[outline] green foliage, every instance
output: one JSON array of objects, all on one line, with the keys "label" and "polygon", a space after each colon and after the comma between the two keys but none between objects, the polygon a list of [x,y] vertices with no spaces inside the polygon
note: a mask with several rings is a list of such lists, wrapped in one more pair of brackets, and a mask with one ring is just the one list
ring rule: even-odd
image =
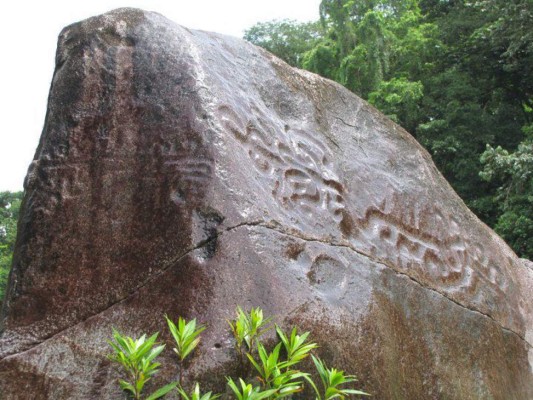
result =
[{"label": "green foliage", "polygon": [[270,324],[271,318],[264,319],[263,312],[260,308],[253,308],[253,306],[248,314],[244,312],[241,307],[237,307],[236,312],[236,319],[232,321],[228,321],[235,339],[237,347],[242,348],[245,343],[249,351],[252,351],[255,343],[256,339],[273,327]]},{"label": "green foliage", "polygon": [[17,225],[23,192],[0,192],[0,304],[4,297],[7,281],[12,262],[12,258],[17,234]]},{"label": "green foliage", "polygon": [[306,343],[307,337],[309,336],[309,332],[305,332],[303,335],[298,335],[296,326],[292,331],[290,337],[287,336],[280,327],[276,325],[276,331],[279,337],[285,348],[287,355],[287,366],[291,366],[300,362],[308,356],[311,350],[317,348],[317,343]]},{"label": "green foliage", "polygon": [[[533,65],[533,32],[531,28],[533,21],[533,3],[529,0],[476,0],[470,6],[477,23],[469,41],[469,50],[473,51],[474,62],[479,65],[480,70],[494,78],[498,85],[506,88],[514,96],[510,100],[527,105],[531,107],[533,103],[533,82],[531,78]],[[485,63],[480,62],[485,59]]]},{"label": "green foliage", "polygon": [[[271,319],[264,319],[262,310],[252,308],[248,314],[238,307],[236,311],[237,319],[229,323],[239,350],[239,343],[247,343],[246,357],[258,374],[259,386],[255,386],[240,378],[240,386],[231,379],[228,379],[228,384],[238,398],[261,398],[276,399],[290,397],[304,389],[304,381],[308,382],[315,390],[320,399],[321,395],[312,379],[310,374],[294,368],[299,364],[318,346],[314,343],[307,342],[309,331],[299,335],[297,329],[293,328],[289,336],[279,326],[275,326],[277,335],[280,340],[269,352],[260,339],[261,335],[269,329],[268,323]],[[338,385],[355,381],[355,376],[344,376],[344,372],[333,369],[329,370],[324,367],[322,372],[317,365],[323,365],[319,359],[313,357],[319,375],[323,372],[333,377],[325,391],[329,395],[335,391],[340,395],[326,398],[332,398],[351,394],[366,395],[366,393],[352,389],[338,389]],[[256,344],[249,344],[242,338],[247,336],[241,332],[253,332],[258,334],[249,334],[250,341]],[[238,326],[245,327],[239,330]]]},{"label": "green foliage", "polygon": [[498,221],[495,227],[496,232],[502,236],[517,253],[521,256],[529,259],[533,259],[533,214],[531,211],[533,207],[531,196],[527,201],[518,201],[508,208],[504,213],[499,216]]},{"label": "green foliage", "polygon": [[323,389],[321,392],[314,384],[312,385],[317,395],[317,399],[322,400],[327,400],[335,398],[343,399],[350,395],[367,395],[369,394],[358,390],[339,387],[342,385],[351,383],[357,381],[354,375],[345,375],[343,371],[338,370],[334,368],[328,368],[323,361],[313,356],[312,357],[313,361],[319,374],[322,384]]},{"label": "green foliage", "polygon": [[177,347],[172,350],[178,355],[179,361],[178,365],[179,367],[179,384],[182,385],[182,379],[183,363],[186,357],[196,348],[200,341],[199,335],[205,330],[205,326],[200,325],[196,327],[196,318],[188,322],[183,318],[179,316],[177,325],[165,315],[165,317],[169,329],[175,341]]},{"label": "green foliage", "polygon": [[181,386],[177,388],[178,391],[181,396],[184,400],[212,400],[216,399],[221,396],[220,395],[216,395],[211,393],[211,391],[204,394],[201,394],[200,390],[200,386],[199,383],[196,383],[193,389],[189,395]]},{"label": "green foliage", "polygon": [[[380,83],[387,75],[390,65],[391,47],[393,39],[393,34],[388,27],[386,23],[386,18],[382,11],[377,11],[369,10],[363,16],[354,29],[355,37],[357,38],[357,42],[352,51],[348,53],[341,62],[338,78],[340,83],[344,84],[347,88],[359,94],[364,98],[368,98],[369,93],[377,89]],[[358,77],[356,81],[349,80],[349,76],[354,74]]]},{"label": "green foliage", "polygon": [[230,325],[231,331],[235,340],[235,348],[238,355],[241,375],[246,375],[248,370],[248,366],[245,362],[247,351],[252,352],[257,339],[267,331],[273,327],[270,324],[271,318],[264,319],[262,310],[259,308],[252,308],[249,313],[244,312],[241,307],[236,307],[236,319],[227,322]]},{"label": "green foliage", "polygon": [[499,217],[494,229],[509,243],[518,254],[529,259],[533,259],[533,140],[526,140],[520,144],[515,152],[510,152],[499,146],[495,148],[489,145],[480,158],[484,168],[480,175],[485,181],[496,182],[498,186],[496,199],[502,213]]},{"label": "green foliage", "polygon": [[251,385],[246,383],[242,378],[239,378],[240,387],[234,382],[232,378],[227,378],[228,385],[233,392],[237,400],[259,400],[266,399],[274,394],[277,390],[273,389],[265,391],[262,391],[260,387]]},{"label": "green foliage", "polygon": [[510,152],[499,146],[494,148],[488,144],[485,151],[481,157],[481,162],[485,165],[484,169],[480,174],[482,178],[489,181],[495,179],[502,179],[503,185],[501,188],[504,204],[510,202],[510,196],[527,194],[533,192],[533,141],[529,140],[520,144],[515,152]]},{"label": "green foliage", "polygon": [[206,329],[205,326],[200,325],[196,327],[196,318],[188,322],[183,318],[179,316],[177,325],[166,316],[165,316],[169,329],[175,341],[177,347],[173,349],[178,356],[181,362],[196,348],[200,341],[199,335]]},{"label": "green foliage", "polygon": [[[313,356],[313,360],[323,384],[324,391],[319,391],[310,374],[294,368],[299,364],[318,346],[314,343],[307,342],[309,331],[299,335],[295,327],[288,336],[277,324],[275,328],[280,341],[269,351],[261,340],[261,336],[271,328],[271,318],[265,318],[260,308],[253,308],[247,313],[240,307],[236,307],[236,320],[228,321],[236,343],[237,351],[246,351],[246,357],[258,374],[257,379],[259,385],[245,382],[246,375],[239,377],[237,381],[230,377],[226,378],[228,386],[236,399],[250,399],[254,400],[290,398],[304,389],[304,381],[308,382],[315,391],[319,400],[324,400],[338,397],[342,399],[350,395],[368,395],[360,390],[339,387],[356,381],[354,376],[350,375],[345,376],[343,371],[327,368],[321,360]],[[122,366],[129,380],[120,379],[119,383],[122,390],[130,392],[134,399],[140,399],[145,384],[158,370],[161,365],[153,360],[164,350],[164,345],[156,346],[157,333],[146,339],[146,334],[137,339],[124,336],[113,328],[114,341],[109,343],[116,352],[108,357]],[[200,335],[206,328],[201,325],[197,326],[195,318],[188,322],[179,316],[177,325],[165,316],[170,331],[177,345],[175,349],[180,361],[180,383],[174,382],[164,386],[146,398],[150,400],[162,397],[175,388],[183,400],[211,400],[221,396],[210,392],[201,394],[200,385],[196,382],[191,391],[187,392],[183,387],[181,381],[181,364],[199,343]]]},{"label": "green foliage", "polygon": [[[119,383],[122,390],[130,392],[134,399],[141,399],[141,395],[145,385],[158,371],[160,364],[154,361],[157,356],[164,350],[164,345],[156,346],[158,332],[148,338],[144,335],[137,339],[123,335],[113,328],[113,334],[114,342],[109,342],[115,353],[109,356],[109,359],[116,362],[122,366],[127,376],[127,380],[121,379]],[[171,383],[157,390],[146,398],[146,400],[154,400],[162,397],[172,390],[176,387],[176,383]]]},{"label": "green foliage", "polygon": [[9,267],[11,263],[11,256],[3,258],[4,257],[0,258],[0,262],[4,265],[0,268],[0,299],[3,299],[5,295],[5,292],[9,275]]},{"label": "green foliage", "polygon": [[[506,34],[494,36],[495,26],[509,25],[500,19],[513,7],[512,2],[490,1],[448,2],[446,6],[426,1],[423,7],[427,14],[426,19],[438,26],[444,52],[434,62],[437,66],[432,77],[427,78],[424,104],[430,120],[419,125],[417,135],[432,154],[438,166],[468,205],[486,222],[495,227],[503,211],[495,182],[482,181],[478,173],[482,168],[480,157],[487,144],[513,150],[524,138],[522,128],[532,118],[523,110],[531,96],[531,86],[522,79],[531,82],[531,68],[521,74],[515,74],[505,65],[508,61],[504,55],[505,44],[513,35],[508,29]],[[517,62],[525,67],[528,62],[524,59]],[[529,3],[529,14],[533,9],[533,3]]]},{"label": "green foliage", "polygon": [[160,388],[146,398],[146,400],[155,400],[163,397],[171,391],[177,387],[177,383],[173,382],[173,383],[168,384]]},{"label": "green foliage", "polygon": [[281,398],[289,396],[302,390],[302,383],[299,379],[309,375],[288,367],[294,364],[280,358],[280,351],[282,346],[281,342],[277,344],[271,352],[268,352],[262,343],[258,342],[257,349],[259,358],[258,362],[249,352],[247,355],[249,360],[257,371],[263,388],[266,391],[275,390],[271,393],[273,398]]},{"label": "green foliage", "polygon": [[273,21],[258,23],[244,32],[244,39],[254,44],[262,47],[276,55],[291,65],[298,67],[302,66],[303,55],[314,47],[317,42],[323,37],[323,31],[322,27],[318,22],[310,23],[299,23],[295,21],[287,20]]},{"label": "green foliage", "polygon": [[308,70],[319,74],[330,79],[335,79],[337,75],[338,51],[339,51],[335,42],[330,39],[323,39],[314,47],[303,55],[302,63],[302,67]]},{"label": "green foliage", "polygon": [[410,127],[415,128],[416,121],[420,120],[420,101],[423,96],[423,86],[420,81],[412,82],[405,78],[393,78],[388,81],[384,81],[380,82],[376,90],[370,93],[369,98],[370,103],[379,109],[395,122],[400,123],[406,128]]}]

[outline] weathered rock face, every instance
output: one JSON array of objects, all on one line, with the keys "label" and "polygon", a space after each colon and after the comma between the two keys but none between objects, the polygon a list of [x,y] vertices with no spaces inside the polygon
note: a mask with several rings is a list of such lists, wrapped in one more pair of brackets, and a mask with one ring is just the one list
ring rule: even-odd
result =
[{"label": "weathered rock face", "polygon": [[[360,376],[360,386],[378,399],[533,399],[533,274],[492,231],[475,218],[440,175],[428,155],[413,138],[360,99],[333,82],[290,67],[264,51],[238,39],[181,28],[157,14],[124,8],[66,28],[61,34],[45,129],[28,175],[13,270],[2,315],[0,347],[0,392],[5,399],[71,399],[120,398],[116,368],[105,359],[112,325],[131,335],[161,331],[161,339],[171,345],[162,315],[194,317],[210,325],[186,377],[222,387],[236,360],[226,322],[236,306],[260,306],[281,324],[311,330],[325,360]],[[171,351],[162,356],[164,368],[156,384],[176,377]]]}]

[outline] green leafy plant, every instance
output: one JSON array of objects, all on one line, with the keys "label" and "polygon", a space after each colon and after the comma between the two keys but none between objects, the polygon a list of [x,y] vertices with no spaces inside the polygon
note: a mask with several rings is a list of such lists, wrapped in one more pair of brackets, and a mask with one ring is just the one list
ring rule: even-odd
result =
[{"label": "green leafy plant", "polygon": [[236,319],[232,321],[228,321],[233,335],[236,341],[235,346],[239,359],[239,363],[241,368],[241,374],[246,374],[247,370],[245,364],[245,354],[248,352],[252,353],[254,349],[254,345],[257,339],[270,329],[273,327],[270,324],[272,318],[264,318],[262,309],[252,307],[249,313],[244,312],[239,305],[236,309]]},{"label": "green leafy plant", "polygon": [[179,383],[182,384],[182,376],[183,362],[188,355],[196,348],[200,341],[199,335],[206,329],[205,326],[196,324],[196,318],[188,322],[183,318],[179,316],[177,325],[166,316],[165,316],[169,329],[175,341],[176,346],[173,350],[178,355],[179,361]]},{"label": "green leafy plant", "polygon": [[309,374],[296,369],[296,366],[309,356],[312,350],[318,347],[316,343],[308,342],[309,332],[299,334],[295,327],[288,336],[277,324],[275,328],[280,341],[269,352],[259,338],[269,328],[268,323],[271,319],[264,319],[262,309],[252,309],[248,315],[238,306],[236,320],[229,322],[235,339],[237,349],[241,351],[248,350],[245,354],[248,360],[258,374],[259,386],[254,386],[240,379],[240,386],[234,381],[228,378],[228,384],[239,399],[243,398],[258,398],[277,399],[290,397],[304,389],[304,381],[307,381],[316,392],[318,400],[341,398],[354,394],[365,395],[366,393],[353,389],[339,387],[355,381],[355,377],[350,375],[345,376],[343,371],[328,369],[321,360],[313,356],[313,360],[323,383],[324,391],[320,392]]},{"label": "green leafy plant", "polygon": [[271,328],[270,323],[272,318],[264,318],[263,311],[259,308],[252,308],[248,314],[244,312],[240,306],[236,308],[237,318],[233,321],[229,321],[229,323],[238,346],[241,347],[245,343],[249,351],[252,351],[255,340]]},{"label": "green leafy plant", "polygon": [[231,378],[227,378],[228,385],[231,389],[238,400],[259,400],[266,399],[273,395],[277,390],[273,389],[262,391],[260,387],[255,386],[248,384],[241,378],[239,378],[240,388]]},{"label": "green leafy plant", "polygon": [[357,381],[356,377],[352,375],[344,375],[344,371],[338,370],[334,368],[328,368],[324,362],[313,355],[312,358],[322,382],[323,391],[319,391],[317,387],[312,380],[308,380],[315,391],[317,395],[317,400],[327,400],[336,398],[343,399],[350,395],[369,395],[368,393],[354,389],[342,388],[339,386]]},{"label": "green leafy plant", "polygon": [[[249,383],[243,378],[250,377],[242,367],[237,381],[227,376],[227,383],[237,400],[253,400],[290,398],[295,394],[304,390],[304,383],[308,382],[316,394],[316,400],[343,399],[351,395],[368,395],[367,393],[343,386],[357,381],[354,375],[345,375],[344,371],[327,367],[323,361],[315,357],[310,352],[318,347],[316,343],[308,342],[309,332],[299,334],[295,327],[288,336],[277,324],[275,328],[279,340],[270,351],[259,338],[272,327],[270,318],[264,318],[261,308],[253,308],[247,313],[237,306],[235,320],[229,322],[242,363],[246,360],[249,368],[253,367],[257,373],[254,379],[260,384]],[[148,338],[144,335],[137,339],[124,336],[113,328],[114,342],[109,342],[116,353],[108,357],[124,367],[128,380],[119,380],[120,386],[123,390],[130,392],[134,399],[140,399],[145,384],[158,370],[161,365],[153,360],[163,351],[165,345],[156,345],[158,332]],[[184,359],[199,345],[200,335],[206,328],[202,325],[197,325],[196,320],[187,321],[179,316],[177,324],[165,316],[170,331],[176,343],[174,351],[178,356],[179,374],[179,382],[171,383],[159,389],[144,400],[154,400],[164,396],[175,388],[182,400],[209,400],[216,399],[221,396],[211,392],[201,393],[200,384],[196,382],[190,393],[182,387],[182,371]],[[320,391],[309,373],[301,371],[296,367],[310,354],[323,383]]]},{"label": "green leafy plant", "polygon": [[[158,332],[146,339],[146,335],[142,335],[140,338],[136,339],[123,335],[114,328],[113,333],[114,342],[108,342],[114,350],[115,353],[108,356],[110,360],[117,362],[123,367],[127,375],[128,380],[122,379],[119,382],[121,389],[125,391],[130,392],[134,399],[141,399],[141,394],[145,385],[158,371],[160,364],[154,361],[157,356],[162,352],[165,346],[163,345],[156,346]],[[170,383],[157,390],[146,398],[146,400],[154,400],[162,397],[176,387],[176,383]]]},{"label": "green leafy plant", "polygon": [[256,361],[251,354],[247,354],[249,360],[259,374],[259,379],[262,383],[263,389],[267,390],[274,389],[272,398],[281,398],[289,396],[303,389],[302,383],[299,379],[308,375],[288,367],[294,363],[280,359],[280,351],[282,347],[282,342],[278,343],[271,352],[267,351],[262,343],[258,341],[257,346],[259,361]]},{"label": "green leafy plant", "polygon": [[296,326],[292,331],[290,337],[287,336],[280,327],[276,325],[276,331],[279,337],[285,348],[287,355],[287,367],[298,363],[308,356],[310,351],[318,347],[316,343],[306,343],[307,337],[309,336],[309,332],[304,332],[306,333],[298,336]]},{"label": "green leafy plant", "polygon": [[201,394],[200,390],[200,386],[199,383],[196,383],[191,393],[189,394],[183,390],[183,389],[180,385],[177,389],[179,393],[182,397],[185,400],[212,400],[216,399],[221,396],[217,394],[212,394],[212,392],[211,391],[204,394]]}]

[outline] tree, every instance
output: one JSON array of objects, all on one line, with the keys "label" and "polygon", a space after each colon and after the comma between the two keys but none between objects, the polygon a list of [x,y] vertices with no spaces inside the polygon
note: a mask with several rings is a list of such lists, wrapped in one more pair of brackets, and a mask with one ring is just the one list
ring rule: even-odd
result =
[{"label": "tree", "polygon": [[19,215],[19,211],[22,198],[22,192],[0,192],[0,301],[2,301],[4,296],[8,276],[11,266],[17,231],[17,224]]},{"label": "tree", "polygon": [[416,125],[421,119],[419,103],[423,96],[423,84],[419,81],[413,82],[403,77],[397,78],[395,77],[388,81],[384,81],[380,82],[376,90],[370,93],[369,98],[369,102],[379,109],[395,122],[400,124],[405,128],[409,130],[416,130]]},{"label": "tree", "polygon": [[[498,205],[495,181],[483,181],[478,174],[482,167],[480,157],[485,150],[485,144],[513,151],[524,138],[522,127],[531,122],[529,114],[524,112],[528,97],[528,85],[523,80],[531,81],[531,68],[526,59],[516,60],[523,67],[520,74],[513,74],[506,65],[506,50],[517,36],[527,38],[529,30],[522,24],[510,26],[506,19],[515,12],[517,2],[524,6],[527,1],[480,0],[472,2],[461,0],[435,1],[428,0],[420,2],[426,21],[437,25],[444,52],[436,59],[437,64],[431,76],[423,81],[425,89],[422,112],[429,117],[429,121],[422,123],[415,132],[417,137],[432,154],[439,168],[459,194],[480,218],[494,227],[502,211]],[[533,8],[533,3],[529,1],[529,10]],[[529,47],[522,43],[521,48]]]},{"label": "tree", "polygon": [[495,182],[499,185],[495,199],[501,211],[494,228],[520,256],[533,259],[533,140],[527,139],[518,146],[517,151],[509,152],[499,146],[495,148],[489,145],[481,158],[484,168],[480,174],[483,179]]},{"label": "tree", "polygon": [[[519,102],[523,106],[533,108],[533,57],[533,11],[533,2],[529,0],[476,0],[473,7],[479,15],[485,16],[485,21],[474,33],[471,39],[472,47],[477,55],[493,62],[480,64],[496,79],[499,85],[506,88],[513,95],[507,100]],[[530,117],[528,123],[532,122]]]},{"label": "tree", "polygon": [[274,20],[269,22],[258,23],[245,31],[244,39],[254,44],[262,47],[276,55],[291,65],[297,67],[301,67],[303,55],[308,51],[312,49],[323,36],[323,30],[321,26],[318,22],[304,23],[300,23],[290,20],[284,20],[278,21]]}]

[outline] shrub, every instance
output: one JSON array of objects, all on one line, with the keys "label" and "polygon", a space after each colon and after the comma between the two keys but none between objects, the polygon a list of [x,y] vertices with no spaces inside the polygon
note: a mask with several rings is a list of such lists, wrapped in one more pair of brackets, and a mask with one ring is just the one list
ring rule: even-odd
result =
[{"label": "shrub", "polygon": [[[235,349],[239,358],[240,374],[237,381],[230,377],[226,378],[228,387],[236,400],[253,400],[290,398],[304,389],[304,383],[307,382],[316,394],[316,400],[344,399],[352,395],[367,396],[365,392],[344,386],[356,382],[356,377],[335,368],[328,368],[321,359],[311,355],[311,351],[318,347],[316,343],[308,342],[309,331],[298,335],[298,328],[293,328],[289,336],[278,325],[274,325],[279,340],[269,352],[260,337],[272,327],[271,318],[264,318],[261,308],[253,308],[247,313],[237,306],[235,320],[228,321],[235,341]],[[124,390],[130,392],[134,399],[140,399],[145,384],[158,370],[161,365],[153,360],[164,350],[165,345],[156,345],[157,333],[146,339],[146,334],[137,340],[122,335],[113,329],[114,342],[109,342],[116,352],[108,357],[122,366],[128,380],[119,380],[120,387]],[[200,385],[197,381],[189,393],[182,387],[182,372],[184,359],[199,345],[200,335],[206,328],[202,325],[197,325],[196,320],[187,321],[179,316],[177,325],[165,315],[170,331],[176,343],[174,351],[178,356],[179,375],[178,380],[162,387],[145,399],[150,400],[162,397],[175,388],[179,396],[185,400],[212,400],[221,396],[210,392],[201,394]],[[296,367],[310,354],[321,381],[321,390],[315,383],[309,373],[301,371]],[[253,382],[246,382],[251,367],[255,368],[256,375]]]},{"label": "shrub", "polygon": [[[145,385],[158,371],[160,364],[154,361],[157,356],[164,350],[164,345],[155,346],[158,333],[153,334],[150,338],[146,339],[146,335],[142,335],[139,339],[134,339],[123,335],[114,329],[113,332],[114,342],[108,342],[116,352],[108,357],[109,359],[118,363],[122,366],[126,373],[127,380],[121,379],[119,383],[122,390],[130,392],[135,400],[141,399],[141,394]],[[155,392],[146,398],[146,400],[154,400],[162,397],[176,387],[176,383],[170,383]]]}]

